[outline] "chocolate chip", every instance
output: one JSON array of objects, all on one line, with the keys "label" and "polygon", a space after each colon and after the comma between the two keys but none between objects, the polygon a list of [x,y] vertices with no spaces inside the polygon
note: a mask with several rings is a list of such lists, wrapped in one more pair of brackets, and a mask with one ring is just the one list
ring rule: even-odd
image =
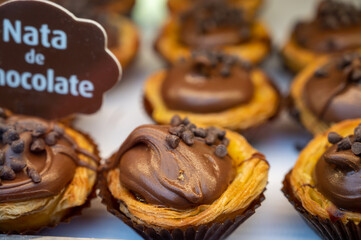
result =
[{"label": "chocolate chip", "polygon": [[178,146],[180,142],[180,138],[178,136],[172,135],[167,135],[166,137],[166,141],[169,146],[173,149],[177,148],[177,146]]},{"label": "chocolate chip", "polygon": [[349,80],[352,82],[357,83],[361,82],[361,68],[357,68],[355,69],[351,72],[349,76]]},{"label": "chocolate chip", "polygon": [[190,124],[190,121],[187,116],[184,120],[183,118],[183,121],[182,121],[184,125],[186,125]]},{"label": "chocolate chip", "polygon": [[21,139],[14,141],[11,143],[11,148],[14,153],[18,153],[18,154],[23,152],[24,150],[25,144],[23,140]]},{"label": "chocolate chip", "polygon": [[226,133],[226,131],[222,130],[218,130],[217,133],[219,139],[221,140],[225,137]]},{"label": "chocolate chip", "polygon": [[50,146],[52,146],[56,144],[57,142],[58,134],[55,132],[50,132],[50,133],[46,135],[45,139],[45,143]]},{"label": "chocolate chip", "polygon": [[38,137],[45,134],[48,130],[47,126],[41,124],[37,124],[37,125],[33,131],[32,134],[32,136],[37,137]]},{"label": "chocolate chip", "polygon": [[225,78],[230,76],[231,71],[229,67],[227,66],[223,66],[220,71],[221,76]]},{"label": "chocolate chip", "polygon": [[7,166],[0,166],[0,178],[4,180],[14,180],[16,176],[15,172],[9,167]]},{"label": "chocolate chip", "polygon": [[2,134],[6,132],[9,128],[5,123],[0,123],[0,134]]},{"label": "chocolate chip", "polygon": [[346,68],[348,66],[352,63],[352,59],[353,59],[352,55],[345,55],[341,60],[339,64],[339,68],[342,69]]},{"label": "chocolate chip", "polygon": [[201,128],[196,128],[191,131],[193,132],[195,136],[199,137],[204,138],[207,136],[207,131],[205,129]]},{"label": "chocolate chip", "polygon": [[328,142],[332,144],[335,144],[341,141],[343,137],[338,134],[339,133],[334,132],[330,132],[328,135]]},{"label": "chocolate chip", "polygon": [[230,140],[228,138],[224,138],[221,143],[221,144],[225,146],[229,146]]},{"label": "chocolate chip", "polygon": [[38,172],[34,169],[29,167],[26,170],[27,174],[32,180],[35,183],[40,183],[42,179]]},{"label": "chocolate chip", "polygon": [[41,152],[45,150],[45,143],[43,139],[39,138],[39,139],[34,140],[32,144],[31,145],[30,150],[33,152],[37,152],[35,153]]},{"label": "chocolate chip", "polygon": [[339,142],[338,143],[338,147],[337,151],[343,150],[347,150],[351,149],[352,142],[351,141],[349,137],[346,137]]},{"label": "chocolate chip", "polygon": [[227,150],[226,146],[222,145],[218,145],[216,148],[215,153],[216,156],[222,158],[226,156],[227,154]]},{"label": "chocolate chip", "polygon": [[13,170],[13,171],[18,172],[19,172],[26,167],[26,162],[15,158],[11,159],[10,165]]},{"label": "chocolate chip", "polygon": [[189,123],[186,127],[186,129],[191,130],[192,132],[192,130],[197,128],[195,124]]},{"label": "chocolate chip", "polygon": [[354,154],[358,156],[360,156],[361,154],[361,143],[359,142],[355,142],[354,144],[353,142],[351,149]]},{"label": "chocolate chip", "polygon": [[63,128],[58,125],[54,125],[53,131],[55,132],[60,136],[64,135],[65,131]]},{"label": "chocolate chip", "polygon": [[169,128],[168,132],[169,131],[172,135],[177,135],[175,136],[181,137],[182,133],[186,130],[184,125],[182,124],[176,127]]},{"label": "chocolate chip", "polygon": [[357,142],[361,142],[361,125],[359,125],[359,126],[355,128],[354,133],[354,137],[355,137],[354,141]]},{"label": "chocolate chip", "polygon": [[194,144],[194,134],[191,132],[193,131],[187,130],[183,132],[181,138],[182,136],[182,139],[186,144],[190,146]]},{"label": "chocolate chip", "polygon": [[12,128],[8,129],[3,135],[3,142],[6,144],[11,144],[11,142],[19,139],[19,136],[16,130]]},{"label": "chocolate chip", "polygon": [[217,138],[217,134],[216,136],[215,132],[212,131],[208,131],[205,141],[207,143],[205,144],[212,145],[216,142]]},{"label": "chocolate chip", "polygon": [[318,78],[328,77],[327,76],[327,72],[324,68],[320,68],[318,69],[314,72],[314,76]]},{"label": "chocolate chip", "polygon": [[0,165],[4,165],[6,158],[4,151],[0,150]]},{"label": "chocolate chip", "polygon": [[171,120],[170,124],[172,125],[170,126],[177,126],[181,124],[182,122],[182,120],[179,115],[174,115]]}]

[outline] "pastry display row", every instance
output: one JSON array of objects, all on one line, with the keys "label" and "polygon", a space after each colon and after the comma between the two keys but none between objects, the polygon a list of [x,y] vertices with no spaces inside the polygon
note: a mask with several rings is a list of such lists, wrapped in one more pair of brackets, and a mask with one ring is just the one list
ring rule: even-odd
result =
[{"label": "pastry display row", "polygon": [[[89,207],[92,199],[99,198],[106,209],[145,239],[217,240],[226,238],[255,213],[264,201],[272,161],[252,146],[255,138],[284,112],[314,137],[302,150],[294,166],[284,178],[282,192],[295,209],[322,239],[361,239],[361,6],[334,0],[320,0],[313,19],[297,23],[289,39],[280,51],[281,60],[294,75],[288,95],[284,95],[261,64],[272,51],[272,34],[256,14],[264,1],[257,0],[168,0],[169,16],[153,41],[154,51],[165,62],[165,67],[150,74],[142,87],[142,109],[154,123],[135,128],[111,156],[102,156],[93,138],[74,127],[75,114],[62,119],[47,120],[34,116],[20,114],[6,109],[0,104],[0,234],[28,234],[41,232],[44,228],[57,227],[59,223],[69,221]],[[53,0],[79,18],[93,19],[105,29],[108,48],[126,72],[140,50],[141,35],[130,14],[135,0],[109,0],[105,1],[87,0]],[[0,70],[0,89],[3,78]]]}]

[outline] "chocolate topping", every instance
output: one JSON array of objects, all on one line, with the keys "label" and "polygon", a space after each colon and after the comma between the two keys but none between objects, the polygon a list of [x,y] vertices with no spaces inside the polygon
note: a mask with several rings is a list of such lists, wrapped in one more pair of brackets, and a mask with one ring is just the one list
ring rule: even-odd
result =
[{"label": "chocolate topping", "polygon": [[[314,170],[314,177],[317,189],[327,198],[339,208],[351,211],[361,212],[361,160],[360,156],[361,152],[361,143],[356,141],[355,135],[351,135],[334,144],[334,141],[330,141],[333,145],[327,149],[318,161]],[[356,128],[355,132],[361,130],[361,124]],[[334,139],[330,135],[335,133],[330,133],[329,139]]]},{"label": "chocolate topping", "polygon": [[303,99],[310,110],[321,119],[327,122],[338,122],[347,119],[361,118],[361,78],[358,74],[361,69],[361,56],[358,54],[347,54],[342,57],[336,57],[322,67],[320,68],[327,74],[320,76],[317,72],[306,82],[303,92]]},{"label": "chocolate topping", "polygon": [[[178,209],[186,209],[198,206],[204,204],[209,204],[216,200],[224,192],[235,176],[235,170],[232,164],[232,159],[227,155],[227,151],[223,147],[219,148],[214,145],[208,146],[203,138],[195,136],[189,128],[192,124],[187,124],[182,134],[183,136],[186,132],[187,138],[180,139],[177,133],[169,133],[172,126],[160,125],[145,125],[138,128],[133,131],[123,144],[113,160],[115,160],[112,167],[119,167],[120,171],[120,180],[123,186],[133,193],[136,199],[140,199],[149,204]],[[184,121],[178,122],[178,126],[186,124]],[[194,142],[188,142],[188,137],[192,138]],[[208,135],[211,131],[214,135],[214,130],[208,130]],[[199,128],[193,128],[194,131]],[[219,140],[215,143],[219,144]]]},{"label": "chocolate topping", "polygon": [[120,30],[117,24],[113,23],[111,17],[107,13],[97,9],[97,7],[101,1],[77,0],[50,0],[62,6],[70,11],[75,15],[80,18],[92,19],[102,25],[105,30],[107,34],[108,43],[108,47],[110,48],[118,46],[120,43],[119,34]]},{"label": "chocolate topping", "polygon": [[229,6],[225,1],[219,1],[209,0],[207,1],[201,1],[195,4],[195,6],[186,12],[182,14],[181,18],[180,39],[181,42],[193,48],[211,48],[229,45],[234,45],[242,43],[249,40],[251,36],[250,23],[247,22],[241,9],[236,8]]},{"label": "chocolate topping", "polygon": [[[70,137],[65,134],[62,128],[54,123],[35,118],[19,116],[11,116],[3,119],[0,136],[0,203],[4,202],[21,201],[53,196],[59,194],[62,189],[73,179],[77,165],[82,165],[94,170],[96,169],[90,165],[83,162],[78,158],[78,154],[82,151],[73,142],[69,141]],[[90,156],[95,162],[99,159],[88,152],[87,156]]]},{"label": "chocolate topping", "polygon": [[177,64],[169,69],[161,89],[162,98],[169,109],[199,113],[210,113],[223,111],[248,102],[252,99],[254,92],[254,87],[251,78],[248,64],[235,57],[213,52],[197,52],[188,60]]},{"label": "chocolate topping", "polygon": [[327,53],[353,49],[361,47],[361,11],[356,9],[356,7],[350,4],[332,0],[325,0],[320,3],[316,18],[309,22],[301,22],[297,24],[294,32],[294,36],[298,44],[305,48],[309,49],[316,52]]}]

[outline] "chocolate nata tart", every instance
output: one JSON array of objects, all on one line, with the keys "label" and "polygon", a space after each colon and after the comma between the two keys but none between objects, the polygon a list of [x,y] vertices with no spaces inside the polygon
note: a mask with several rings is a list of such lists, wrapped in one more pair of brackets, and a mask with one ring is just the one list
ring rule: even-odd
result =
[{"label": "chocolate nata tart", "polygon": [[264,198],[263,194],[267,182],[269,166],[263,155],[252,148],[242,136],[234,132],[213,127],[205,128],[200,128],[193,124],[187,119],[182,120],[178,115],[172,119],[171,125],[144,125],[137,128],[132,132],[119,149],[108,161],[101,176],[100,183],[100,194],[109,211],[121,219],[146,239],[224,239],[254,212]]},{"label": "chocolate nata tart", "polygon": [[211,1],[202,1],[182,14],[172,16],[165,24],[155,42],[155,50],[168,62],[173,64],[180,58],[189,58],[193,49],[215,49],[238,56],[253,63],[259,63],[267,56],[270,50],[270,38],[266,27],[258,21],[254,20],[248,20],[242,10],[229,6],[226,2],[210,0]]},{"label": "chocolate nata tart", "polygon": [[96,180],[96,170],[99,160],[97,147],[89,137],[73,129],[54,122],[50,122],[37,118],[15,115],[7,116],[0,108],[0,233],[25,233],[37,231],[47,226],[51,227],[56,225],[61,221],[68,220],[73,216],[80,213],[81,209],[89,205],[91,199],[94,195],[93,191]]},{"label": "chocolate nata tart", "polygon": [[316,61],[300,73],[295,79],[291,87],[291,97],[293,100],[293,107],[292,111],[296,114],[301,123],[312,133],[320,133],[328,129],[333,124],[348,119],[361,118],[361,56],[359,52],[355,52],[344,54],[324,57]]},{"label": "chocolate nata tart", "polygon": [[356,240],[361,239],[361,132],[361,119],[355,119],[353,120],[346,120],[335,125],[325,133],[316,136],[301,153],[296,164],[290,173],[285,177],[283,191],[286,196],[296,209],[316,232],[324,239],[341,240]]},{"label": "chocolate nata tart", "polygon": [[[75,15],[80,18],[92,19],[102,25],[106,32],[108,41],[108,48],[116,57],[119,61],[123,69],[129,65],[136,56],[139,48],[140,40],[139,33],[136,26],[129,18],[120,15],[108,9],[99,8],[97,3],[103,2],[98,0],[91,1],[87,0],[51,0],[54,2],[66,8]],[[124,0],[116,1],[104,1],[109,2],[120,3]]]},{"label": "chocolate nata tart", "polygon": [[[263,2],[263,0],[218,0],[220,1],[224,1],[226,2],[233,7],[240,8],[242,8],[246,14],[252,17],[256,14]],[[172,13],[179,13],[183,12],[187,10],[193,6],[198,2],[203,1],[210,1],[208,0],[168,0],[168,7]]]},{"label": "chocolate nata tart", "polygon": [[242,131],[257,127],[267,122],[278,113],[280,102],[280,96],[277,90],[267,76],[260,70],[251,66],[248,62],[242,60],[236,57],[213,51],[198,51],[193,53],[191,57],[186,60],[182,60],[168,69],[159,71],[151,75],[145,83],[144,98],[145,107],[148,113],[157,123],[166,124],[170,121],[173,115],[177,114],[183,117],[188,117],[193,123],[209,126],[217,126]]},{"label": "chocolate nata tart", "polygon": [[300,22],[296,25],[289,40],[283,48],[282,53],[286,65],[296,73],[301,70],[316,58],[322,56],[333,53],[338,53],[361,48],[361,10],[350,3],[345,3],[333,0],[323,0],[319,5],[316,16],[314,19],[308,21]]}]

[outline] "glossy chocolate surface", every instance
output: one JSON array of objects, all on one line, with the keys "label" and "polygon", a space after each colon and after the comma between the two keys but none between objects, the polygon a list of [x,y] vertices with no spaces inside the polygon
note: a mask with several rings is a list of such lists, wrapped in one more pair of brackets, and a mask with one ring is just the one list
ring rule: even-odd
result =
[{"label": "glossy chocolate surface", "polygon": [[0,203],[5,202],[23,201],[54,196],[60,193],[69,183],[73,178],[78,165],[85,166],[95,170],[92,166],[79,160],[78,154],[82,153],[93,158],[95,162],[98,158],[77,147],[75,142],[63,131],[65,130],[53,122],[49,122],[36,118],[17,116],[12,116],[6,119],[0,117],[0,131],[1,135],[0,150]]},{"label": "glossy chocolate surface", "polygon": [[308,22],[301,22],[297,24],[294,33],[295,39],[299,45],[310,50],[321,53],[329,53],[355,49],[361,47],[361,11],[351,4],[343,3],[334,0],[330,1],[326,0],[320,3],[317,13],[316,18]]},{"label": "glossy chocolate surface", "polygon": [[357,135],[350,136],[341,140],[337,143],[328,148],[318,161],[314,171],[314,176],[316,187],[322,194],[339,208],[345,210],[361,212],[361,170],[360,145],[361,128],[359,125]]},{"label": "glossy chocolate surface", "polygon": [[[169,140],[169,136],[177,137],[177,135],[171,135],[172,127],[167,125],[162,126],[158,125],[145,125],[135,129],[125,141],[116,155],[113,164],[120,168],[120,180],[123,186],[127,188],[139,201],[154,205],[179,209],[186,209],[198,206],[204,204],[209,204],[216,200],[224,192],[235,176],[235,170],[232,164],[232,159],[223,152],[216,151],[217,147],[214,145],[207,145],[204,138],[194,136],[190,138],[186,132],[192,134],[188,127],[178,133],[182,141],[177,141],[175,145]],[[208,131],[215,133],[212,128]],[[178,127],[185,126],[181,123]]]},{"label": "glossy chocolate surface", "polygon": [[219,53],[207,52],[199,52],[194,54],[192,58],[188,60],[179,63],[169,69],[162,85],[161,92],[163,100],[167,107],[173,110],[179,110],[197,113],[205,113],[220,112],[249,102],[252,98],[254,94],[254,87],[251,78],[251,72],[249,66],[235,57],[224,55]]},{"label": "glossy chocolate surface", "polygon": [[331,58],[329,62],[319,68],[307,82],[304,87],[303,94],[303,98],[308,108],[320,119],[327,122],[338,122],[347,119],[361,118],[361,56],[356,53],[354,54],[347,54]]}]

